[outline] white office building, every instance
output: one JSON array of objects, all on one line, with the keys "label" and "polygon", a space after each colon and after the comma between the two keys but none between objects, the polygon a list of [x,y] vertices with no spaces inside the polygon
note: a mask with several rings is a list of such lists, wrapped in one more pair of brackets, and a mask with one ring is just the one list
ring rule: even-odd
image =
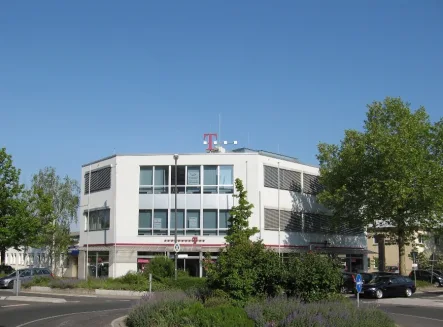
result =
[{"label": "white office building", "polygon": [[343,227],[332,229],[327,211],[316,202],[315,196],[319,191],[318,168],[300,163],[297,159],[267,152],[242,148],[231,152],[180,154],[177,161],[177,218],[174,214],[175,204],[175,162],[173,154],[116,155],[86,164],[82,168],[82,180],[80,230],[79,278],[85,278],[85,274],[98,277],[118,277],[128,272],[142,269],[156,255],[174,255],[174,230],[176,217],[178,229],[177,235],[180,249],[179,269],[186,269],[191,275],[203,276],[202,259],[206,253],[210,253],[215,261],[221,248],[225,246],[225,237],[228,227],[229,210],[233,205],[234,179],[241,178],[248,192],[248,199],[254,206],[249,226],[255,226],[260,230],[256,237],[262,239],[267,246],[282,254],[320,249],[341,256],[348,270],[367,270],[367,242],[363,230]]}]

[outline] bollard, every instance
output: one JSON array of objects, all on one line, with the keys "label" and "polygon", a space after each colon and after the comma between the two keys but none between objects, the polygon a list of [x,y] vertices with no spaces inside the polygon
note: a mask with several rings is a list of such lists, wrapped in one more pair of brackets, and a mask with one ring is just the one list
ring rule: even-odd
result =
[{"label": "bollard", "polygon": [[152,290],[152,275],[150,272],[149,277],[149,291],[151,294]]}]

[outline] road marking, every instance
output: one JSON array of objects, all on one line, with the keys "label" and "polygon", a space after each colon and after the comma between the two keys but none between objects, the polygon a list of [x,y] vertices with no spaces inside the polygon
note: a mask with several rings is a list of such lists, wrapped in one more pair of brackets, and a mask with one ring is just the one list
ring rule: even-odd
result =
[{"label": "road marking", "polygon": [[52,316],[39,319],[27,322],[20,325],[15,326],[17,327],[21,327],[26,326],[39,322],[56,318],[64,317],[81,314],[86,314],[95,313],[106,312],[117,311],[128,310],[128,308],[121,308],[117,309],[112,309],[102,310],[92,311],[78,312],[66,314]]},{"label": "road marking", "polygon": [[439,319],[431,318],[420,316],[404,314],[397,313],[393,313],[388,311],[389,314],[399,315],[404,316],[417,318],[429,320],[441,322],[443,322],[443,320]]},{"label": "road marking", "polygon": [[0,306],[3,308],[13,307],[26,306],[30,304],[14,304],[10,305]]}]

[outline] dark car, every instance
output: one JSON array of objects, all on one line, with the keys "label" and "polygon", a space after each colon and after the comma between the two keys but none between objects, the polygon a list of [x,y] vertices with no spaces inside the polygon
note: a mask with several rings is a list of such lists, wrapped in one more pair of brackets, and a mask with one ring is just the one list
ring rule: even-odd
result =
[{"label": "dark car", "polygon": [[408,277],[396,275],[387,276],[380,276],[376,277],[368,283],[363,285],[361,294],[367,297],[374,297],[378,299],[385,297],[392,297],[401,296],[410,297],[416,290],[414,282]]},{"label": "dark car", "polygon": [[368,273],[364,272],[358,273],[354,273],[344,272],[343,275],[343,281],[341,289],[341,293],[345,294],[350,293],[356,293],[356,277],[359,273],[362,277],[364,285],[365,284],[372,280],[375,276],[374,273]]},{"label": "dark car", "polygon": [[[425,281],[431,283],[436,287],[443,286],[443,276],[439,275],[438,273],[429,271],[430,270],[416,270],[415,272],[415,276],[417,280],[420,280]],[[414,277],[414,271],[412,271],[409,275],[409,276],[412,280]]]}]

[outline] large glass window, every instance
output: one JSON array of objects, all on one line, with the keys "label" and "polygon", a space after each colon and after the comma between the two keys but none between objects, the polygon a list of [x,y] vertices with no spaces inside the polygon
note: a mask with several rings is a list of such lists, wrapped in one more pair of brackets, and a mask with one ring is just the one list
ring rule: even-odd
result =
[{"label": "large glass window", "polygon": [[187,210],[187,214],[186,221],[187,219],[186,231],[186,235],[200,235],[200,211],[198,210]]},{"label": "large glass window", "polygon": [[[177,210],[177,235],[184,235],[184,210]],[[173,209],[172,208],[170,214],[171,218],[170,231],[170,235],[175,235],[175,210]]]},{"label": "large glass window", "polygon": [[220,210],[219,213],[219,235],[226,235],[229,227],[229,219],[230,215],[229,214],[229,210]]},{"label": "large glass window", "polygon": [[199,194],[201,193],[201,189],[200,184],[201,186],[200,171],[200,166],[188,166],[187,169],[187,188],[186,192],[190,194]]},{"label": "large glass window", "polygon": [[[100,209],[98,210],[93,210],[89,211],[89,232],[90,231],[106,230],[109,229],[110,225],[110,209]],[[83,214],[86,216],[86,220],[88,216],[88,215],[87,211]]]},{"label": "large glass window", "polygon": [[140,168],[139,189],[139,193],[142,194],[152,194],[153,190],[153,167],[151,166],[142,166]]},{"label": "large glass window", "polygon": [[159,194],[166,194],[168,193],[169,177],[169,166],[158,166],[154,167],[154,193]]},{"label": "large glass window", "polygon": [[139,224],[138,235],[152,235],[152,210],[139,210]]},{"label": "large glass window", "polygon": [[219,193],[230,194],[232,194],[234,190],[233,183],[233,166],[220,166],[219,169],[220,169],[219,182],[220,187],[219,188]]},{"label": "large glass window", "polygon": [[217,184],[218,178],[217,173],[218,167],[216,166],[204,166],[204,193],[217,193],[217,188],[218,182]]},{"label": "large glass window", "polygon": [[204,210],[203,213],[203,235],[217,235],[217,210]]},{"label": "large glass window", "polygon": [[97,278],[101,278],[108,277],[109,273],[109,252],[107,251],[99,251],[101,252],[90,251],[88,255],[88,276]]},{"label": "large glass window", "polygon": [[[185,193],[186,177],[186,166],[177,166],[177,193]],[[171,166],[171,193],[175,193],[175,166]]]},{"label": "large glass window", "polygon": [[154,235],[167,235],[168,221],[168,211],[166,210],[154,210],[153,223],[153,231]]}]

